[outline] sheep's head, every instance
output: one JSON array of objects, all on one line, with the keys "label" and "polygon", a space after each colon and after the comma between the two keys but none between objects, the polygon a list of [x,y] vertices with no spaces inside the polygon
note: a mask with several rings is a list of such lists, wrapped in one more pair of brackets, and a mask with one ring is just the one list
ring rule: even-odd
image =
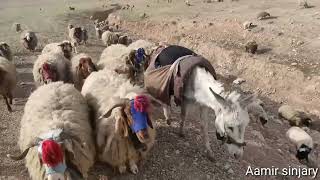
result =
[{"label": "sheep's head", "polygon": [[12,56],[11,49],[10,51],[10,46],[6,43],[5,42],[1,42],[0,45],[0,56],[1,56],[9,60],[11,60]]},{"label": "sheep's head", "polygon": [[83,57],[81,58],[80,59],[79,64],[77,70],[78,76],[82,76],[79,78],[86,79],[92,72],[97,71],[96,67],[92,61],[93,60],[89,57]]},{"label": "sheep's head", "polygon": [[73,28],[74,26],[72,24],[68,24],[68,28],[69,30]]},{"label": "sheep's head", "polygon": [[[70,180],[83,179],[83,176],[76,165],[73,164],[70,159],[71,157],[74,158],[74,152],[75,148],[84,148],[82,147],[74,147],[74,143],[69,140],[73,140],[78,142],[81,144],[86,144],[81,142],[79,138],[73,135],[68,134],[64,132],[60,129],[57,130],[61,130],[59,136],[52,139],[44,139],[37,137],[30,143],[28,144],[26,149],[19,156],[15,156],[8,154],[7,157],[11,159],[16,161],[24,159],[27,155],[30,149],[30,148],[37,147],[38,151],[38,155],[41,166],[43,165],[46,171],[46,175],[48,180],[66,180],[66,179]],[[51,131],[56,133],[56,130]]]},{"label": "sheep's head", "polygon": [[57,46],[60,46],[62,51],[64,55],[64,57],[65,57],[70,60],[72,56],[72,46],[71,42],[68,41],[64,41]]},{"label": "sheep's head", "polygon": [[117,103],[104,114],[103,117],[106,118],[110,116],[112,111],[115,107],[122,107],[122,110],[120,114],[115,115],[116,122],[116,126],[115,128],[117,133],[121,135],[122,137],[126,137],[130,138],[137,149],[143,148],[141,149],[146,151],[146,146],[151,140],[148,129],[153,127],[150,117],[148,113],[149,107],[149,101],[147,97],[148,96],[140,95],[131,100],[127,99],[120,99],[115,101],[119,103]]},{"label": "sheep's head", "polygon": [[45,84],[47,84],[51,82],[54,82],[58,80],[57,73],[56,69],[51,65],[47,63],[44,63],[40,69],[39,72],[41,73],[42,77],[43,80]]}]

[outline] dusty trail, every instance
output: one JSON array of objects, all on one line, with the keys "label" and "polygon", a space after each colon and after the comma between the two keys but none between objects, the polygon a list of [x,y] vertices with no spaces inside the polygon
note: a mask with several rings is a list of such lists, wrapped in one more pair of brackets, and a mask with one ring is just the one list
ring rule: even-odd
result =
[{"label": "dusty trail", "polygon": [[[266,104],[266,108],[272,120],[263,128],[256,122],[251,122],[246,132],[246,138],[248,143],[243,160],[237,162],[229,156],[224,148],[220,146],[216,139],[213,124],[210,125],[213,149],[216,155],[216,159],[213,163],[205,157],[198,117],[194,116],[189,117],[186,124],[186,138],[180,138],[176,133],[178,129],[178,120],[170,126],[166,126],[161,109],[156,109],[157,142],[149,157],[140,167],[138,175],[127,174],[119,176],[111,169],[105,165],[98,163],[90,173],[90,179],[98,179],[99,175],[107,175],[113,179],[122,180],[141,179],[178,180],[183,179],[187,180],[262,179],[297,179],[293,177],[256,177],[244,176],[248,165],[255,167],[274,167],[302,166],[289,151],[290,147],[284,136],[284,131],[290,126],[278,120],[276,112],[281,103],[286,102],[298,107],[309,109],[317,119],[319,106],[319,82],[320,78],[316,77],[317,73],[304,75],[298,68],[290,67],[291,62],[271,63],[280,61],[283,56],[290,48],[283,44],[279,46],[280,40],[272,41],[272,27],[276,33],[280,29],[287,30],[289,26],[280,24],[291,19],[270,20],[274,23],[266,25],[264,35],[266,43],[261,45],[263,50],[274,46],[271,52],[267,50],[257,56],[250,56],[242,52],[241,45],[247,38],[243,38],[238,27],[240,21],[232,21],[235,15],[225,9],[230,8],[235,12],[243,14],[242,19],[250,17],[251,13],[246,13],[246,9],[254,7],[258,9],[270,8],[274,13],[278,9],[271,5],[266,5],[265,1],[248,6],[241,2],[237,5],[228,2],[219,4],[213,3],[209,5],[200,3],[190,9],[186,9],[182,1],[174,4],[176,9],[184,9],[183,13],[172,10],[173,6],[166,3],[153,1],[148,4],[152,7],[148,8],[143,0],[123,1],[123,3],[136,4],[133,12],[119,11],[123,19],[120,28],[136,38],[144,38],[156,41],[166,40],[172,43],[182,44],[195,50],[210,59],[224,82],[228,83],[228,89],[236,88],[247,93],[257,92]],[[33,54],[23,50],[17,40],[18,34],[12,32],[8,27],[18,19],[16,15],[5,20],[0,20],[1,40],[9,42],[15,53],[15,61],[19,76],[19,83],[14,95],[14,113],[8,113],[1,98],[0,103],[0,179],[28,179],[28,175],[23,162],[13,162],[5,157],[8,152],[19,153],[16,143],[19,133],[19,126],[25,102],[34,88],[32,73],[32,66],[39,52]],[[66,28],[68,23],[85,25],[89,31],[90,38],[87,47],[80,47],[80,52],[85,52],[93,56],[97,60],[104,47],[101,42],[95,39],[92,23],[88,18],[92,15],[105,19],[107,12],[101,8],[102,2],[89,3],[83,0],[77,4],[79,11],[69,12],[65,10],[65,4],[54,3],[48,0],[47,5],[41,3],[24,11],[38,10],[40,6],[45,10],[42,18],[36,18],[39,22],[32,22],[32,14],[27,13],[23,20],[39,32],[41,48],[48,42],[60,41],[67,38]],[[238,87],[230,87],[231,82],[237,77],[245,78],[247,82]],[[306,35],[304,30],[299,28],[294,30],[301,33],[308,43],[315,45],[318,42],[307,41],[316,34]],[[152,16],[147,19],[139,20],[139,14],[145,11]],[[312,129],[311,134],[319,143],[320,133]],[[245,33],[244,37],[263,37],[255,31],[253,34]],[[179,118],[179,108],[173,107],[174,117]],[[313,49],[309,62],[313,61],[311,57],[316,57],[318,49]],[[12,8],[19,7],[19,2],[9,4]],[[297,14],[296,21],[300,21],[305,15]],[[215,21],[206,17],[212,14],[216,15]],[[197,15],[198,9],[203,8],[201,15]],[[207,26],[210,21],[216,23],[211,27]],[[312,80],[306,81],[306,76],[312,76]],[[59,12],[52,18],[54,10]],[[289,3],[289,9],[295,5]],[[309,52],[308,47],[302,50]],[[280,11],[279,16],[286,12]],[[311,9],[312,13],[318,9]],[[94,13],[97,9],[101,13]],[[293,70],[287,72],[288,67]],[[273,60],[269,62],[269,56]],[[274,28],[281,25],[279,29]],[[75,3],[71,1],[67,4]],[[293,34],[292,36],[301,37]],[[157,8],[161,6],[162,10]]]}]

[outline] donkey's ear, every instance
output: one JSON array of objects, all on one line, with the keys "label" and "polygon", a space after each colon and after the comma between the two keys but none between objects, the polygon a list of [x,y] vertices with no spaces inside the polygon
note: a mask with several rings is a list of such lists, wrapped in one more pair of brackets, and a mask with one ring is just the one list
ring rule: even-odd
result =
[{"label": "donkey's ear", "polygon": [[211,87],[209,87],[210,92],[212,93],[218,102],[222,105],[224,109],[227,109],[231,107],[231,106],[230,102],[225,99],[220,95],[213,91]]},{"label": "donkey's ear", "polygon": [[240,100],[240,106],[244,109],[250,104],[253,102],[257,99],[257,95],[255,94],[251,94],[253,95],[250,95]]}]

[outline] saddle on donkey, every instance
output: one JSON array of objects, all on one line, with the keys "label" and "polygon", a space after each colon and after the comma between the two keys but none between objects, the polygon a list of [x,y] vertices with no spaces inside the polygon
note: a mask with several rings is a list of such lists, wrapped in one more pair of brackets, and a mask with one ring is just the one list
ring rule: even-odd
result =
[{"label": "saddle on donkey", "polygon": [[144,78],[145,87],[150,94],[154,97],[160,100],[170,106],[170,97],[174,94],[175,104],[180,105],[183,97],[184,89],[185,84],[189,77],[193,69],[198,66],[203,67],[212,74],[216,80],[216,74],[214,69],[210,62],[203,57],[195,53],[191,50],[181,46],[173,45],[168,46],[160,46],[153,52],[151,56],[150,63],[145,73]]}]

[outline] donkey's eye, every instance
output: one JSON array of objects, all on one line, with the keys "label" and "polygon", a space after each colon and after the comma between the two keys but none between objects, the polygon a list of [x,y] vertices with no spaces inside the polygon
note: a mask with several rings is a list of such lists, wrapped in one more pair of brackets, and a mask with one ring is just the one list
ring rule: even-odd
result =
[{"label": "donkey's eye", "polygon": [[233,127],[228,127],[229,130],[233,132],[234,128],[233,130]]}]

